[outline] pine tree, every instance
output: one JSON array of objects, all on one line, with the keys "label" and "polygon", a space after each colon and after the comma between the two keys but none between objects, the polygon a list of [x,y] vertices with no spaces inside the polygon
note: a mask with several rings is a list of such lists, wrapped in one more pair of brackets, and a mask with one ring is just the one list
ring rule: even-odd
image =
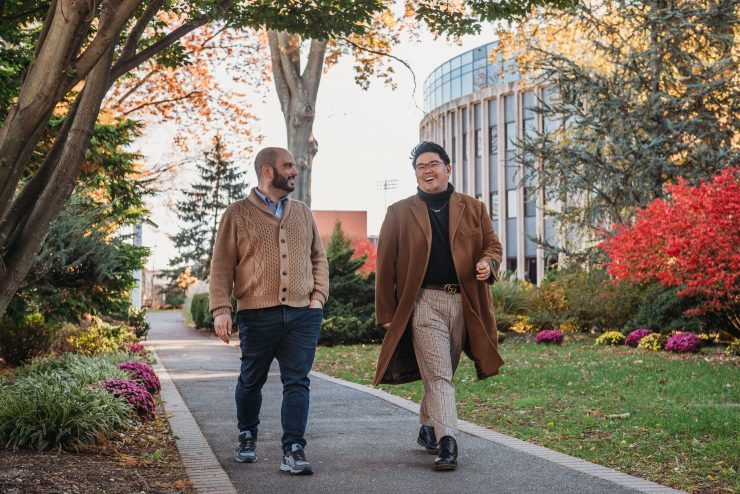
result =
[{"label": "pine tree", "polygon": [[186,267],[190,267],[192,276],[205,280],[209,278],[212,252],[222,214],[231,203],[244,197],[248,185],[243,179],[246,173],[228,159],[229,153],[225,150],[220,138],[216,135],[213,147],[205,153],[203,162],[196,164],[200,179],[185,193],[186,199],[177,202],[178,218],[183,225],[180,230],[172,239],[180,255],[170,260],[170,266],[174,267],[170,273],[174,281]]},{"label": "pine tree", "polygon": [[520,144],[528,182],[544,188],[546,213],[554,215],[571,241],[571,254],[584,253],[598,241],[597,231],[604,226],[631,222],[636,210],[665,195],[664,184],[684,177],[690,185],[712,176],[727,164],[740,161],[737,144],[740,133],[740,119],[733,117],[740,103],[736,41],[731,27],[737,23],[737,0],[721,0],[705,3],[688,0],[599,0],[577,4],[573,10],[543,22],[544,13],[533,15],[519,33],[504,40],[509,54],[517,53],[520,70],[543,80],[548,88],[539,111],[544,120],[544,133],[529,133]]},{"label": "pine tree", "polygon": [[374,290],[375,274],[371,273],[366,277],[357,273],[365,262],[367,255],[353,258],[354,252],[349,239],[344,236],[340,221],[336,221],[326,249],[329,267],[330,289],[330,297],[325,307],[325,319],[321,339],[321,343],[353,343],[377,340],[382,334],[374,325]]}]

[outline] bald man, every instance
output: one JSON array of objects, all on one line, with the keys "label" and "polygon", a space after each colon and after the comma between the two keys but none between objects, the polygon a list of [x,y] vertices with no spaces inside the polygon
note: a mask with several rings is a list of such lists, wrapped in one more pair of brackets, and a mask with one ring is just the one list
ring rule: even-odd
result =
[{"label": "bald man", "polygon": [[279,470],[296,474],[312,474],[313,468],[305,456],[306,441],[304,437],[309,409],[309,372],[312,366],[323,316],[323,307],[328,297],[328,261],[310,210],[305,203],[289,199],[287,195],[294,190],[298,172],[292,154],[285,149],[271,147],[260,150],[254,162],[259,184],[246,198],[230,205],[222,217],[212,256],[210,283],[210,307],[217,336],[227,344],[232,331],[231,296],[237,299],[237,316],[241,353],[241,367],[235,393],[239,438],[234,457],[239,463],[251,463],[257,460],[256,445],[262,396],[261,391],[274,358],[278,359],[283,387],[283,397],[281,414],[283,459]]}]

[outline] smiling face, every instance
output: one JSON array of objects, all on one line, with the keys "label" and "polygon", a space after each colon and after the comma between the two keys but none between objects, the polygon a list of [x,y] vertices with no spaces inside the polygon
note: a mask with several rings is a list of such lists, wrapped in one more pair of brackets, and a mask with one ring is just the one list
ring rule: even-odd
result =
[{"label": "smiling face", "polygon": [[299,173],[294,161],[293,156],[286,150],[282,149],[276,153],[275,163],[265,164],[269,169],[267,173],[271,175],[270,186],[273,189],[289,193],[295,189],[295,178]]},{"label": "smiling face", "polygon": [[447,190],[452,166],[445,164],[439,154],[434,152],[426,152],[419,155],[414,163],[417,182],[419,189],[426,193],[433,194],[443,192]]}]

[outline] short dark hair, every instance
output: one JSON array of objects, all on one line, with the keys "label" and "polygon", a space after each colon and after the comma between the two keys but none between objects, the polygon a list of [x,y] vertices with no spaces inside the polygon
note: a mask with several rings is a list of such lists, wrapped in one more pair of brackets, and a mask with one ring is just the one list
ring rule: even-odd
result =
[{"label": "short dark hair", "polygon": [[423,153],[430,152],[438,154],[445,165],[450,165],[450,159],[447,153],[443,147],[433,142],[429,141],[423,141],[416,145],[413,149],[410,157],[412,161],[412,167],[416,168],[415,167],[417,158]]}]

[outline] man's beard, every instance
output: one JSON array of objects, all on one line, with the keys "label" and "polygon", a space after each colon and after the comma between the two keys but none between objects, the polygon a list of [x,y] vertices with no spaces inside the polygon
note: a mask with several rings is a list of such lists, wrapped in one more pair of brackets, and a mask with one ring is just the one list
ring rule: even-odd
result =
[{"label": "man's beard", "polygon": [[275,169],[275,172],[272,181],[272,185],[274,188],[288,192],[294,191],[295,187],[288,184],[288,179],[280,175]]}]

